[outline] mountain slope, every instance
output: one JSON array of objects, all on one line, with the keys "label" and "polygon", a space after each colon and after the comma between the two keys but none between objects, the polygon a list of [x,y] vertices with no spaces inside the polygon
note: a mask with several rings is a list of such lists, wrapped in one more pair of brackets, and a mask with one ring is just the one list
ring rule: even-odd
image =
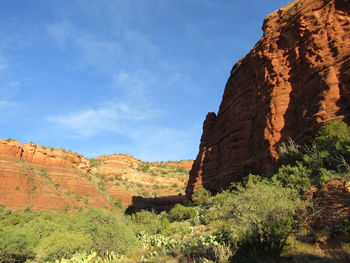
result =
[{"label": "mountain slope", "polygon": [[109,155],[101,156],[95,159],[87,159],[80,155],[63,149],[55,149],[30,143],[21,144],[16,140],[0,140],[0,204],[12,209],[19,209],[30,208],[34,210],[54,210],[59,209],[68,211],[86,206],[104,207],[109,208],[113,206],[122,204],[126,206],[130,205],[134,196],[142,196],[147,197],[177,195],[184,193],[185,184],[188,178],[188,172],[193,161],[188,161],[157,163],[145,163],[126,155]]}]

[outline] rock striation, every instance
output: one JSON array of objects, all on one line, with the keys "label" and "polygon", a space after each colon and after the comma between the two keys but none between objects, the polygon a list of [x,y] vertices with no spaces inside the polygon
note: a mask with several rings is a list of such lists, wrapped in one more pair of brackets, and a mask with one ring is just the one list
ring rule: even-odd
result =
[{"label": "rock striation", "polygon": [[299,142],[308,139],[319,125],[335,118],[340,118],[349,121],[350,105],[350,0],[297,0],[267,16],[263,25],[263,36],[248,55],[235,64],[227,82],[218,114],[209,113],[204,122],[199,152],[191,172],[186,192],[189,197],[196,189],[204,187],[215,192],[227,187],[231,182],[240,180],[246,174],[264,171],[278,160],[277,146],[289,137]]},{"label": "rock striation", "polygon": [[4,205],[8,209],[22,209],[29,208],[42,211],[57,210],[72,211],[87,206],[111,208],[121,204],[126,207],[134,202],[136,196],[147,197],[177,195],[184,192],[185,185],[188,179],[188,173],[193,161],[168,162],[164,163],[145,163],[130,156],[121,154],[100,156],[94,159],[88,159],[78,154],[62,149],[56,149],[29,143],[20,144],[17,140],[0,140],[0,205]]}]

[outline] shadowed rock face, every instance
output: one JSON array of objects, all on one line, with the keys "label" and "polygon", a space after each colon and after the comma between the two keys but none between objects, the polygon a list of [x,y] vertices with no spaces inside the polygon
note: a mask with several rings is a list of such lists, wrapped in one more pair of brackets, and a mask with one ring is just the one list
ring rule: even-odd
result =
[{"label": "shadowed rock face", "polygon": [[196,189],[204,187],[213,191],[219,191],[251,172],[255,173],[264,171],[278,159],[277,149],[280,143],[290,137],[299,142],[303,142],[310,137],[319,125],[335,118],[349,120],[350,100],[350,0],[297,0],[269,15],[265,20],[263,26],[264,35],[247,56],[234,65],[226,85],[223,97],[218,114],[209,113],[204,123],[199,153],[191,171],[186,193],[189,197]]}]

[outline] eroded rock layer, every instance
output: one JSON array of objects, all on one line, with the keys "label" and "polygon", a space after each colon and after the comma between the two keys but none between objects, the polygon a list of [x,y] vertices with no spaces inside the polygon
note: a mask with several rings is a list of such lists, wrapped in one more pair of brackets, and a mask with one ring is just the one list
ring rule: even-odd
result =
[{"label": "eroded rock layer", "polygon": [[199,153],[192,169],[186,192],[189,196],[198,188],[204,187],[213,191],[219,191],[233,181],[237,181],[249,173],[261,172],[274,163],[278,158],[277,148],[280,143],[290,137],[300,142],[308,138],[320,124],[335,118],[349,118],[350,94],[350,0],[297,0],[267,16],[263,25],[264,35],[248,55],[235,64],[228,79],[218,114],[209,113],[204,123]]},{"label": "eroded rock layer", "polygon": [[111,208],[121,204],[126,207],[134,202],[136,196],[143,197],[172,196],[184,193],[184,188],[188,178],[188,172],[192,161],[188,161],[157,163],[146,163],[127,155],[106,155],[91,159],[87,159],[80,155],[63,149],[56,149],[29,143],[20,144],[17,140],[0,140],[0,204],[9,209],[23,209],[28,208],[45,211],[60,209],[68,212],[87,206]]}]

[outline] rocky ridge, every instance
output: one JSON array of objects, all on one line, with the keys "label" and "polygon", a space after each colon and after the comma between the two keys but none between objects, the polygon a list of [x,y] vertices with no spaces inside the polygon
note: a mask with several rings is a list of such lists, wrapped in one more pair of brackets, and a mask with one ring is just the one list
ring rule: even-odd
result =
[{"label": "rocky ridge", "polygon": [[125,207],[131,204],[135,196],[151,197],[160,196],[176,196],[183,193],[188,177],[188,172],[191,166],[191,161],[187,161],[156,163],[146,163],[127,155],[105,155],[92,159],[88,159],[78,154],[62,149],[56,149],[29,143],[20,144],[17,140],[0,140],[0,204],[11,209],[23,209],[28,208],[45,211],[58,209],[68,211],[76,209],[80,207],[89,206],[110,208],[121,203]]}]

